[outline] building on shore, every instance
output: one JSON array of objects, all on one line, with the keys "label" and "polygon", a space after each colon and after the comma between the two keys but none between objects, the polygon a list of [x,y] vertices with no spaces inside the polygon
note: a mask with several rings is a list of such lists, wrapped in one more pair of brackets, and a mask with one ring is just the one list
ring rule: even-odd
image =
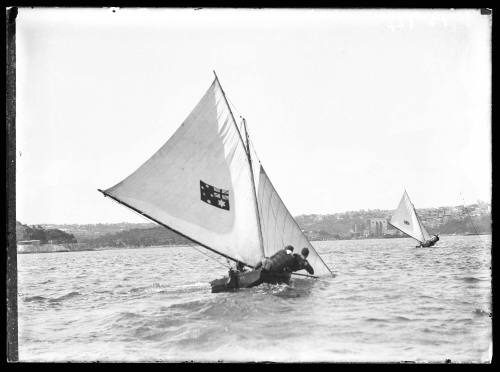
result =
[{"label": "building on shore", "polygon": [[387,220],[384,218],[372,218],[368,219],[368,224],[370,235],[374,237],[381,237],[385,235],[387,231]]}]

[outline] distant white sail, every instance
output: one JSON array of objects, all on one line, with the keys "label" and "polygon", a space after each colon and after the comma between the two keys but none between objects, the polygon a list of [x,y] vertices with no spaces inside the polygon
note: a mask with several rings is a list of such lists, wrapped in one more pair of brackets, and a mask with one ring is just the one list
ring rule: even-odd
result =
[{"label": "distant white sail", "polygon": [[418,241],[422,243],[430,239],[430,236],[421,222],[417,214],[413,205],[410,200],[408,195],[406,191],[405,191],[401,200],[391,219],[390,224],[397,228]]},{"label": "distant white sail", "polygon": [[[306,246],[309,250],[309,255],[307,259],[315,271],[314,274],[319,276],[332,274],[331,272],[304,234],[284,204],[274,188],[261,165],[258,190],[258,199],[260,218],[261,216],[263,238],[266,256],[270,256],[287,245],[292,245],[294,248],[294,253],[299,253]],[[304,270],[303,274],[308,274]]]},{"label": "distant white sail", "polygon": [[254,192],[250,179],[250,168],[245,148],[217,79],[213,83],[196,107],[174,134],[154,155],[123,181],[105,191],[106,194],[195,241],[229,257],[254,266],[263,256],[259,239]]}]

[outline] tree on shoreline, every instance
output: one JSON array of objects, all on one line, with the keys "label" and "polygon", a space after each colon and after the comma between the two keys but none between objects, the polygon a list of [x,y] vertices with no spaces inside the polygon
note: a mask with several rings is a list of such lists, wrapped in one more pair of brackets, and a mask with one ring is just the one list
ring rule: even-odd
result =
[{"label": "tree on shoreline", "polygon": [[54,244],[77,243],[77,241],[73,234],[67,233],[61,230],[57,229],[44,229],[41,225],[35,226],[36,225],[31,226],[23,225],[18,221],[16,224],[16,229],[17,241],[30,240],[39,240],[41,244],[53,243]]}]

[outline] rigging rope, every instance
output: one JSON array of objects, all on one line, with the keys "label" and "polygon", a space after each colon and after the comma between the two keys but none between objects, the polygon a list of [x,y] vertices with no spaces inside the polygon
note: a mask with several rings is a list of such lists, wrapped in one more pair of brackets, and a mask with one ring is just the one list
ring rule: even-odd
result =
[{"label": "rigging rope", "polygon": [[[219,266],[223,267],[226,269],[227,267],[219,261],[213,257],[212,257],[205,252],[199,249],[194,245],[190,243],[188,243],[188,246],[195,249],[195,250],[216,262]],[[230,268],[230,266],[229,259],[228,261],[227,259],[227,263]]]},{"label": "rigging rope", "polygon": [[469,212],[465,204],[465,200],[462,194],[460,192],[460,194],[462,197],[464,209],[468,216],[470,220],[470,222],[474,230],[474,232],[477,236],[478,232],[475,225],[474,224],[472,217],[469,213]]}]

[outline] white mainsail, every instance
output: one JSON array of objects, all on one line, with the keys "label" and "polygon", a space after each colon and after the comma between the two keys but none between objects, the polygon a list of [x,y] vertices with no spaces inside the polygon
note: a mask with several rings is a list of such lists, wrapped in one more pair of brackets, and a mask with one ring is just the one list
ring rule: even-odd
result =
[{"label": "white mainsail", "polygon": [[226,257],[254,266],[265,256],[269,256],[286,245],[293,245],[298,251],[306,246],[311,251],[308,259],[318,276],[332,273],[308,241],[280,199],[255,156],[253,162],[247,151],[252,151],[239,130],[217,78],[211,86],[191,113],[170,139],[148,160],[129,176],[103,193],[108,196],[151,219],[181,234],[195,242]]},{"label": "white mainsail", "polygon": [[[259,240],[254,192],[251,182],[250,168],[243,142],[217,79],[216,79],[191,113],[170,139],[148,160],[133,173],[118,184],[103,192],[107,195],[200,244],[211,248],[219,253],[253,266],[259,262],[263,255]],[[208,189],[209,193],[204,199],[202,185]]]},{"label": "white mainsail", "polygon": [[418,241],[422,243],[430,239],[430,236],[426,230],[417,214],[415,209],[406,191],[405,191],[401,200],[391,219],[390,224]]}]

